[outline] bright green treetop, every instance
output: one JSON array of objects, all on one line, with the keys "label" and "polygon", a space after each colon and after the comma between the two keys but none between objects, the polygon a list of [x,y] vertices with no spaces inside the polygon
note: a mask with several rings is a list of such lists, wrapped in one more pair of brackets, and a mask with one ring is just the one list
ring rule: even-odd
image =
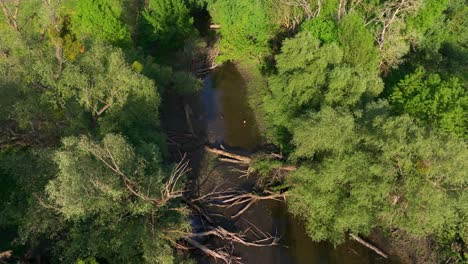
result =
[{"label": "bright green treetop", "polygon": [[106,41],[121,46],[128,46],[131,42],[130,33],[128,25],[124,24],[122,18],[126,7],[123,0],[79,0],[73,8],[72,13],[73,21],[72,19],[73,31],[74,33],[80,36],[88,36],[102,41]]},{"label": "bright green treetop", "polygon": [[413,73],[408,75],[395,86],[391,98],[392,101],[398,109],[420,119],[422,122],[426,122],[440,128],[445,131],[454,133],[462,137],[466,135],[468,130],[468,118],[466,114],[468,107],[468,94],[464,86],[457,78],[453,77],[447,80],[443,80],[437,73],[427,73],[424,69],[420,67]]},{"label": "bright green treetop", "polygon": [[209,9],[215,22],[221,24],[220,32],[221,36],[219,61],[243,59],[248,58],[252,59],[254,58],[259,59],[268,54],[270,50],[269,43],[270,39],[274,36],[277,27],[273,22],[272,16],[268,11],[267,2],[259,0],[241,0],[237,1],[223,0],[219,0],[209,5]]}]

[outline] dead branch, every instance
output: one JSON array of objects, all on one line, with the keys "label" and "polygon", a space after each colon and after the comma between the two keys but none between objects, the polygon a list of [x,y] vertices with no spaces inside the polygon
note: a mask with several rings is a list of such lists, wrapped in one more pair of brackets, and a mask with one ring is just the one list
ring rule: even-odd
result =
[{"label": "dead branch", "polygon": [[19,6],[20,0],[15,0],[14,3],[14,11],[12,12],[8,5],[7,5],[5,0],[0,0],[0,4],[2,8],[2,11],[4,15],[4,17],[8,25],[12,27],[15,31],[19,32],[20,30],[18,20]]},{"label": "dead branch", "polygon": [[251,160],[251,158],[244,156],[235,154],[225,151],[213,148],[207,147],[206,145],[205,150],[212,153],[213,153],[233,159],[240,161],[246,164],[250,164]]},{"label": "dead branch", "polygon": [[131,192],[134,195],[140,198],[145,201],[152,203],[156,206],[161,206],[165,204],[170,200],[175,198],[182,197],[184,191],[177,189],[177,183],[181,177],[185,175],[191,169],[188,166],[188,161],[185,154],[181,160],[174,168],[168,180],[161,191],[161,197],[157,198],[151,197],[144,194],[140,191],[141,187],[138,183],[132,180],[128,177],[121,171],[119,166],[116,162],[112,154],[106,145],[104,145],[104,149],[96,145],[93,146],[97,148],[103,153],[107,153],[107,156],[100,155],[91,149],[87,148],[88,152],[90,153],[103,163],[107,167],[122,178],[124,184],[127,190]]},{"label": "dead branch", "polygon": [[197,242],[189,237],[185,237],[184,239],[190,244],[198,249],[208,256],[215,258],[217,260],[219,259],[228,264],[233,263],[239,263],[240,258],[231,256],[228,254],[223,250],[213,250]]},{"label": "dead branch", "polygon": [[351,233],[350,236],[352,238],[356,241],[368,248],[372,250],[381,256],[385,258],[389,258],[387,257],[389,256],[376,247],[365,241],[363,239],[356,235]]},{"label": "dead branch", "polygon": [[210,29],[220,29],[221,27],[221,25],[217,24],[211,24],[210,27]]},{"label": "dead branch", "polygon": [[207,68],[201,69],[196,71],[196,74],[201,75],[206,73],[220,66],[216,64],[213,65]]},{"label": "dead branch", "polygon": [[284,165],[286,166],[282,166],[277,169],[279,170],[292,172],[290,171],[296,171],[297,169],[297,167],[293,165]]},{"label": "dead branch", "polygon": [[318,8],[316,12],[313,12],[311,8],[310,3],[306,0],[284,0],[280,3],[290,6],[299,7],[303,9],[306,14],[307,18],[308,19],[309,19],[314,16],[318,16],[318,15],[320,12],[321,4],[321,0],[318,0]]},{"label": "dead branch", "polygon": [[345,15],[346,11],[347,0],[339,0],[339,4],[337,17],[338,21],[340,20],[343,15],[344,13]]},{"label": "dead branch", "polygon": [[379,15],[378,20],[382,25],[382,29],[377,39],[379,46],[379,50],[382,50],[384,46],[386,38],[386,33],[391,24],[395,22],[399,16],[409,12],[417,8],[417,0],[402,0],[398,1],[386,1],[383,10]]},{"label": "dead branch", "polygon": [[241,206],[241,208],[238,212],[231,216],[231,218],[237,218],[250,208],[254,204],[259,201],[266,200],[270,200],[281,201],[285,200],[286,195],[268,192],[268,195],[258,195],[251,193],[240,192],[228,190],[223,192],[215,192],[205,195],[205,202],[213,206],[225,208],[230,208],[236,206]]},{"label": "dead branch", "polygon": [[[278,245],[279,238],[262,232],[260,234],[256,233],[250,229],[248,229],[244,232],[239,233],[231,232],[221,227],[212,227],[207,231],[197,233],[193,233],[188,235],[190,237],[197,237],[214,236],[226,241],[237,243],[244,245],[244,246],[261,247],[273,246]],[[252,241],[248,241],[245,234],[249,232],[253,233],[260,238],[256,240]]]},{"label": "dead branch", "polygon": [[108,103],[104,105],[100,110],[96,111],[96,115],[99,116],[109,108],[112,104]]}]

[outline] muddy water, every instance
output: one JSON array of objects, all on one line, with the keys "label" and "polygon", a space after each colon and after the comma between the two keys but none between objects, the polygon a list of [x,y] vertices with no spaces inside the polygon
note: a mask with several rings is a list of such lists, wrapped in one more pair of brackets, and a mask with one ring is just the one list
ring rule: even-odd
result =
[{"label": "muddy water", "polygon": [[[238,219],[230,219],[237,209],[226,210],[222,209],[219,213],[223,214],[226,220],[222,224],[226,228],[234,230],[242,230],[249,227],[255,226],[264,232],[281,237],[280,246],[264,247],[247,247],[235,245],[234,254],[242,258],[241,263],[302,263],[306,264],[323,263],[387,263],[379,256],[359,244],[350,241],[336,248],[328,243],[314,243],[306,234],[301,220],[295,218],[287,212],[286,205],[282,202],[266,201],[257,203],[246,212]],[[247,103],[246,96],[246,84],[234,64],[225,64],[205,78],[205,86],[201,97],[205,114],[204,119],[208,141],[213,145],[246,154],[254,151],[260,141],[260,135],[255,123],[255,118]],[[214,164],[203,177],[203,190],[208,191],[216,187],[218,190],[225,189],[250,190],[253,185],[252,179],[242,177],[235,165],[223,163]],[[200,262],[215,262],[212,260],[204,260]]]}]

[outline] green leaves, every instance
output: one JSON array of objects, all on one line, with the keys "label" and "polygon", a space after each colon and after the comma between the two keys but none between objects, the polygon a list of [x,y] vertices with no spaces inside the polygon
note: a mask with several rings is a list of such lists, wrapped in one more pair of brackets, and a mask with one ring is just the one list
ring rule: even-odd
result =
[{"label": "green leaves", "polygon": [[228,60],[249,59],[260,59],[268,54],[270,50],[269,41],[274,35],[278,26],[274,24],[272,14],[268,13],[267,3],[259,0],[241,0],[237,1],[223,0],[219,0],[209,5],[210,12],[215,22],[221,24],[220,32],[222,37],[220,43],[221,54],[218,56],[218,61],[223,62]]},{"label": "green leaves", "polygon": [[152,34],[151,38],[156,42],[158,48],[162,50],[171,50],[177,48],[182,47],[184,40],[195,33],[193,26],[193,19],[190,14],[190,11],[183,0],[150,0],[146,9],[142,13],[145,20],[152,28]]},{"label": "green leaves", "polygon": [[[131,67],[125,61],[124,56],[121,50],[102,43],[96,42],[91,48],[72,65],[64,69],[61,77],[57,84],[57,89],[50,92],[54,93],[64,101],[68,100],[73,97],[86,109],[95,116],[99,116],[108,111],[111,112],[123,107],[129,96],[136,96],[152,102],[157,106],[159,103],[159,97],[155,90],[154,82],[133,71]],[[157,114],[157,112],[151,114]]]},{"label": "green leaves", "polygon": [[466,116],[466,112],[468,108],[468,95],[465,89],[458,79],[453,77],[447,80],[442,80],[438,74],[432,73],[428,73],[422,68],[418,68],[413,74],[409,74],[394,87],[391,97],[392,101],[398,109],[420,119],[423,122],[430,124],[443,130],[463,137],[467,133],[468,125],[468,120]]},{"label": "green leaves", "polygon": [[348,113],[341,113],[328,107],[316,113],[305,116],[297,121],[297,125],[292,129],[293,137],[292,142],[296,147],[292,157],[314,159],[314,155],[317,153],[338,155],[347,152],[352,152],[354,146],[358,140],[358,136],[352,115]]},{"label": "green leaves", "polygon": [[321,165],[314,170],[305,165],[292,175],[290,181],[293,185],[288,202],[292,213],[306,218],[306,229],[309,235],[316,241],[329,240],[335,243],[343,242],[345,232],[354,232],[366,234],[375,226],[380,207],[384,205],[384,200],[390,189],[390,183],[383,177],[381,165],[374,163],[372,155],[361,152],[356,152],[351,155],[339,155],[325,159]]},{"label": "green leaves", "polygon": [[124,47],[128,46],[131,43],[129,27],[122,22],[121,18],[123,15],[125,7],[123,0],[78,0],[73,15],[72,24],[73,32],[78,35],[83,36],[88,36],[94,39],[105,41]]},{"label": "green leaves", "polygon": [[344,50],[336,43],[327,43],[323,44],[308,31],[298,33],[294,38],[284,40],[281,54],[276,57],[277,61],[278,73],[269,78],[269,87],[271,92],[265,98],[265,110],[271,118],[273,124],[283,125],[290,124],[290,118],[295,118],[308,111],[317,111],[326,106],[352,108],[356,106],[361,100],[375,97],[381,92],[383,84],[376,72],[367,70],[370,67],[363,67],[361,63],[355,65],[343,62]]}]

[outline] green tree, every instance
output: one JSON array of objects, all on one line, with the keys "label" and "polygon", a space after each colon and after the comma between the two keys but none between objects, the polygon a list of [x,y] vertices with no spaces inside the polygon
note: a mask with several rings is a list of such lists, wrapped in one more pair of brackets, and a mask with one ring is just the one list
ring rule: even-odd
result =
[{"label": "green tree", "polygon": [[361,67],[355,67],[343,61],[343,50],[335,43],[328,43],[322,44],[309,32],[305,31],[300,33],[293,38],[284,41],[281,54],[276,56],[278,73],[269,78],[269,88],[272,93],[266,94],[264,108],[270,117],[273,124],[283,125],[291,124],[290,119],[310,110],[318,111],[323,106],[327,105],[335,107],[353,107],[364,97],[370,97],[378,95],[382,89],[382,83],[376,73],[366,71]]},{"label": "green tree", "polygon": [[72,31],[77,35],[108,42],[119,46],[126,47],[131,44],[131,34],[128,26],[123,21],[124,12],[126,8],[125,1],[121,0],[81,0],[76,1],[76,5],[71,6],[72,12]]},{"label": "green tree", "polygon": [[320,17],[313,19],[309,20],[301,24],[301,31],[307,31],[311,32],[313,36],[319,40],[324,43],[334,42],[338,40],[338,30],[337,26],[333,21],[324,19]]},{"label": "green tree", "polygon": [[335,243],[339,243],[344,241],[346,233],[350,232],[355,233],[368,234],[372,228],[378,225],[378,215],[390,191],[391,181],[382,176],[385,172],[381,165],[375,161],[373,154],[362,152],[356,152],[342,155],[335,155],[324,160],[320,165],[315,167],[303,166],[293,174],[289,181],[293,187],[290,191],[290,198],[288,199],[289,209],[292,213],[306,219],[306,231],[314,241],[331,241]]},{"label": "green tree", "polygon": [[428,123],[445,131],[453,133],[463,137],[467,134],[468,128],[468,120],[466,116],[466,112],[468,108],[468,95],[465,88],[458,79],[453,77],[447,80],[443,80],[437,73],[427,73],[421,66],[413,73],[408,75],[394,87],[391,99],[394,105],[400,110],[420,119],[423,122]]},{"label": "green tree", "polygon": [[182,47],[184,43],[184,40],[193,35],[195,32],[193,25],[193,19],[190,14],[190,10],[186,5],[185,1],[181,0],[150,0],[147,7],[143,10],[142,14],[145,20],[145,22],[149,24],[152,32],[148,37],[155,41],[158,49],[163,50],[170,50]]},{"label": "green tree", "polygon": [[58,168],[57,177],[49,182],[46,188],[48,200],[61,216],[72,223],[63,253],[67,260],[71,260],[93,256],[112,262],[141,263],[172,263],[173,259],[171,246],[188,231],[187,211],[178,200],[181,195],[178,180],[183,174],[169,174],[161,163],[161,157],[157,147],[152,144],[138,151],[132,148],[122,136],[107,134],[100,143],[85,137],[73,137],[64,139],[62,148],[56,152],[54,160]]},{"label": "green tree", "polygon": [[221,62],[228,60],[235,60],[248,58],[253,59],[260,59],[264,56],[268,55],[270,50],[269,41],[273,37],[277,30],[277,26],[273,22],[272,14],[268,12],[267,3],[259,0],[241,0],[237,1],[219,0],[209,5],[210,14],[215,22],[221,24],[220,32],[221,36],[220,45],[220,49],[221,53],[218,59]]},{"label": "green tree", "polygon": [[[355,124],[342,133],[345,126],[342,121],[318,121],[312,120],[303,128],[299,128],[298,137],[292,140],[297,144],[296,155],[303,157],[300,169],[293,174],[289,181],[292,187],[289,200],[291,212],[305,218],[307,231],[314,240],[330,240],[336,243],[343,241],[346,232],[368,234],[373,227],[398,228],[416,236],[446,236],[440,242],[449,244],[461,238],[463,242],[467,237],[466,229],[460,227],[467,217],[466,210],[467,201],[463,191],[467,184],[466,169],[466,160],[468,153],[465,143],[461,140],[434,132],[430,132],[419,126],[408,115],[393,117],[387,114],[388,105],[375,105],[369,107],[361,117],[355,119]],[[305,137],[307,130],[312,137],[313,141]],[[316,137],[317,131],[321,131],[321,137]],[[309,153],[320,153],[313,156]],[[329,142],[333,136],[334,142]],[[457,232],[452,232],[455,227]],[[348,122],[352,124],[352,118]]]},{"label": "green tree", "polygon": [[347,15],[340,21],[338,29],[338,37],[344,53],[344,62],[363,67],[367,71],[371,71],[373,72],[377,70],[379,61],[378,50],[376,46],[374,37],[367,27],[366,29],[364,18],[356,13],[352,13]]},{"label": "green tree", "polygon": [[55,102],[65,102],[71,98],[75,98],[84,108],[97,117],[101,116],[105,112],[112,112],[124,106],[130,96],[134,96],[144,99],[150,102],[155,106],[149,111],[149,114],[157,117],[157,108],[159,104],[159,98],[153,81],[137,73],[126,63],[124,55],[120,49],[112,47],[102,43],[95,42],[89,51],[79,57],[75,63],[69,65],[63,71],[60,79],[54,84],[57,88],[50,92],[52,97]]}]

